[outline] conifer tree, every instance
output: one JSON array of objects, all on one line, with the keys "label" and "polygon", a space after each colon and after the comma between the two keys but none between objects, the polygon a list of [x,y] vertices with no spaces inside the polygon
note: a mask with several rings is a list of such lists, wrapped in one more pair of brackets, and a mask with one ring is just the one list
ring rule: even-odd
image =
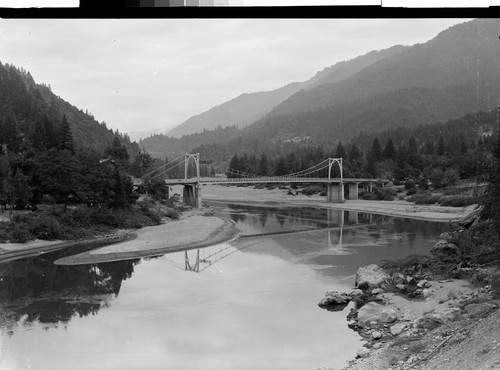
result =
[{"label": "conifer tree", "polygon": [[396,152],[393,142],[391,138],[389,138],[384,149],[383,153],[383,157],[386,159],[395,160],[397,155]]},{"label": "conifer tree", "polygon": [[376,162],[380,161],[382,158],[382,151],[378,138],[375,138],[372,145],[370,156],[374,157],[372,159]]},{"label": "conifer tree", "polygon": [[70,126],[67,120],[65,115],[64,114],[59,128],[58,142],[59,141],[58,149],[61,150],[68,150],[70,153],[75,154],[73,142],[73,138]]},{"label": "conifer tree", "polygon": [[335,156],[337,158],[343,158],[345,161],[348,158],[347,153],[344,147],[341,142],[340,140],[339,142],[336,149]]}]

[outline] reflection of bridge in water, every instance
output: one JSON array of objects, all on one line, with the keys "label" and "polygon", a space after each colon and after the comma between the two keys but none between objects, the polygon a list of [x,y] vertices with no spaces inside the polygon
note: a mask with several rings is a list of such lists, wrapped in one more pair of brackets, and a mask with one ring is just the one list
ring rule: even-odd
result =
[{"label": "reflection of bridge in water", "polygon": [[[241,235],[239,239],[231,244],[227,243],[223,243],[199,249],[197,248],[194,256],[187,251],[184,252],[184,270],[198,273],[203,271],[218,262],[237,252],[255,245],[262,239],[295,239],[303,235],[317,235],[326,234],[328,250],[332,251],[339,255],[347,253],[343,248],[343,230],[355,228],[373,223],[373,214],[361,214],[365,217],[361,220],[360,214],[356,211],[350,211],[328,210],[327,225],[335,225],[322,228],[280,231],[265,233]],[[306,239],[303,241],[316,245],[320,244]],[[336,243],[334,241],[338,234],[338,239]],[[252,244],[247,241],[254,241]],[[346,212],[348,217],[345,217]],[[347,218],[347,225],[345,220]]]}]

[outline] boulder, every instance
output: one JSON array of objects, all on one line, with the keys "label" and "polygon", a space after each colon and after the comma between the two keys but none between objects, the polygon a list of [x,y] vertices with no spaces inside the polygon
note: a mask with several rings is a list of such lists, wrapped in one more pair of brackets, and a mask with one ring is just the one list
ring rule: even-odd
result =
[{"label": "boulder", "polygon": [[356,355],[359,358],[364,358],[369,356],[370,352],[370,350],[369,349],[365,347],[361,347],[361,348],[357,350]]},{"label": "boulder", "polygon": [[387,281],[389,277],[388,273],[376,264],[373,264],[361,267],[357,270],[355,280],[355,287],[359,289],[365,290],[377,288]]},{"label": "boulder", "polygon": [[362,290],[360,289],[353,289],[348,293],[352,300],[352,298],[353,298],[364,294]]},{"label": "boulder", "polygon": [[460,308],[456,307],[441,307],[426,315],[426,316],[432,320],[440,323],[444,323],[449,321],[453,321],[461,312]]},{"label": "boulder", "polygon": [[483,303],[475,303],[469,304],[465,307],[465,311],[468,316],[473,319],[484,317],[493,311],[497,309],[497,305],[487,302]]},{"label": "boulder", "polygon": [[398,284],[402,284],[406,283],[406,280],[403,274],[397,272],[393,274],[391,278],[392,279],[392,283],[397,286]]},{"label": "boulder", "polygon": [[372,333],[372,338],[376,340],[380,339],[381,337],[382,339],[383,334],[379,331],[375,331],[373,332]]},{"label": "boulder", "polygon": [[402,333],[405,329],[406,328],[406,324],[400,323],[396,323],[390,327],[390,331],[392,335],[398,335]]},{"label": "boulder", "polygon": [[374,322],[391,323],[397,320],[397,313],[393,308],[386,306],[373,302],[369,302],[358,310],[358,323],[366,323],[374,321]]},{"label": "boulder", "polygon": [[321,308],[326,308],[333,311],[340,311],[344,309],[347,304],[351,301],[351,296],[347,293],[343,292],[331,291],[327,291],[325,296],[318,304]]},{"label": "boulder", "polygon": [[439,239],[444,240],[449,243],[451,243],[453,239],[453,237],[451,233],[447,232],[444,232],[439,235]]},{"label": "boulder", "polygon": [[374,289],[373,289],[371,293],[373,294],[371,295],[377,295],[382,293],[384,291],[380,288],[376,288]]},{"label": "boulder", "polygon": [[458,247],[454,244],[450,243],[443,239],[439,239],[434,247],[430,250],[431,254],[441,261],[446,262],[458,262],[460,259],[460,251]]},{"label": "boulder", "polygon": [[465,228],[469,228],[480,219],[480,215],[482,210],[481,207],[480,207],[471,212],[460,220],[458,223],[461,226]]},{"label": "boulder", "polygon": [[422,280],[417,283],[417,287],[422,289],[425,288],[426,288],[427,280],[424,279]]}]

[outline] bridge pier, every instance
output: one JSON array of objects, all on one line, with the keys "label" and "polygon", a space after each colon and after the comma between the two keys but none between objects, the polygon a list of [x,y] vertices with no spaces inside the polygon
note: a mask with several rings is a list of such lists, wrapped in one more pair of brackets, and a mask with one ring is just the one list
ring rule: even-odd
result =
[{"label": "bridge pier", "polygon": [[198,184],[186,184],[184,185],[183,194],[183,202],[193,207],[197,208],[201,208],[201,189]]},{"label": "bridge pier", "polygon": [[327,201],[330,202],[339,203],[343,203],[344,201],[344,184],[342,183],[328,183],[327,186]]},{"label": "bridge pier", "polygon": [[357,200],[358,198],[358,183],[349,183],[348,186],[348,199],[351,200]]}]

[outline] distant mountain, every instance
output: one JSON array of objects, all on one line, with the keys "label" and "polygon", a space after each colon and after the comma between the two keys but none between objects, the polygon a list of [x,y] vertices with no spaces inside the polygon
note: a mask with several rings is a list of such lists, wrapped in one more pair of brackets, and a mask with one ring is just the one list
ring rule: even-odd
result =
[{"label": "distant mountain", "polygon": [[42,84],[37,84],[29,72],[11,65],[0,63],[0,121],[13,120],[18,134],[22,137],[32,136],[36,138],[36,126],[47,118],[57,128],[65,115],[70,126],[73,137],[73,141],[76,147],[88,147],[101,153],[112,144],[114,137],[118,134],[121,142],[127,149],[131,158],[140,152],[137,143],[132,143],[127,135],[122,135],[107,128],[105,123],[100,123],[90,114],[86,113],[57,96],[52,92],[49,86]]},{"label": "distant mountain", "polygon": [[245,93],[231,100],[213,108],[201,114],[192,117],[180,125],[168,132],[168,136],[180,137],[185,135],[203,131],[205,129],[210,130],[219,126],[223,127],[235,125],[239,127],[243,127],[259,119],[267,113],[278,104],[300,89],[300,83],[293,83],[279,89],[263,92]]},{"label": "distant mountain", "polygon": [[168,136],[180,137],[184,135],[213,129],[219,126],[223,127],[230,126],[244,127],[262,118],[276,106],[299,91],[313,88],[325,83],[336,83],[360,71],[373,63],[399,53],[408,48],[400,45],[383,50],[371,52],[348,61],[343,61],[324,69],[307,81],[291,83],[281,88],[269,91],[245,93],[231,100],[193,117],[168,132]]},{"label": "distant mountain", "polygon": [[335,83],[323,84],[308,90],[302,90],[291,96],[275,108],[267,115],[246,130],[245,135],[278,139],[293,136],[311,136],[312,142],[322,142],[334,140],[348,140],[354,135],[362,131],[378,131],[398,126],[414,127],[423,124],[457,118],[469,112],[490,110],[497,105],[500,94],[500,52],[498,37],[500,19],[480,19],[450,27],[425,44],[418,44],[372,64],[355,74]]}]

